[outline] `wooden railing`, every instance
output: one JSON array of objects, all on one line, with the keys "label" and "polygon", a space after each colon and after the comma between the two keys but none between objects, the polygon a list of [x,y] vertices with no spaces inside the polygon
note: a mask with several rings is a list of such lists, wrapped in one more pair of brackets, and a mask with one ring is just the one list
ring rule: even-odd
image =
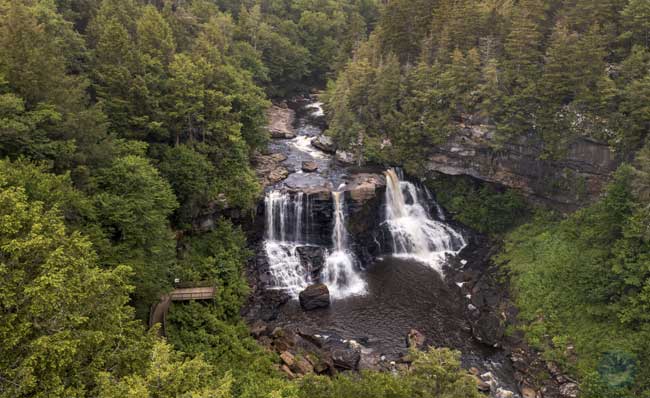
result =
[{"label": "wooden railing", "polygon": [[202,300],[213,299],[216,293],[216,289],[213,285],[208,287],[202,287],[186,288],[176,289],[170,293],[171,301],[177,301]]},{"label": "wooden railing", "polygon": [[150,310],[149,325],[150,328],[154,326],[157,322],[161,324],[160,332],[163,336],[166,335],[166,317],[172,302],[177,301],[206,300],[211,300],[215,298],[216,294],[216,286],[202,286],[207,284],[199,282],[196,287],[185,287],[176,289],[168,294],[162,296],[159,302],[152,305]]}]

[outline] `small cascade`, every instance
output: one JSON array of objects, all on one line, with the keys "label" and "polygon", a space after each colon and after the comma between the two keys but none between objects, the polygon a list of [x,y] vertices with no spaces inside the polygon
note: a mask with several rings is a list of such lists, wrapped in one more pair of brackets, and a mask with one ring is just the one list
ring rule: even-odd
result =
[{"label": "small cascade", "polygon": [[[466,244],[464,237],[449,226],[431,218],[420,199],[424,195],[425,199],[434,200],[426,197],[427,193],[423,190],[417,188],[415,184],[403,180],[394,169],[390,169],[385,172],[387,185],[386,194],[386,201],[385,222],[391,235],[393,255],[412,258],[425,263],[440,271],[443,260],[447,254],[457,254]],[[443,217],[442,211],[438,210]]]},{"label": "small cascade", "polygon": [[305,245],[305,232],[309,230],[311,217],[305,214],[305,208],[310,206],[305,206],[305,202],[310,203],[303,192],[293,195],[278,191],[272,191],[267,194],[265,198],[266,226],[266,239],[264,243],[264,248],[269,262],[270,270],[274,279],[274,284],[277,288],[286,290],[290,294],[295,297],[311,283],[309,272],[303,268],[297,248]]},{"label": "small cascade", "polygon": [[332,234],[333,249],[328,254],[326,261],[323,277],[324,282],[328,285],[332,298],[342,298],[353,295],[359,295],[365,293],[366,289],[366,284],[356,270],[356,260],[353,254],[349,249],[347,245],[348,235],[345,225],[345,207],[344,198],[341,192],[332,192],[334,207],[334,226]]},{"label": "small cascade", "polygon": [[290,193],[285,193],[278,191],[271,191],[265,196],[266,226],[267,239],[272,241],[289,242],[294,242],[298,243],[304,241],[305,231],[303,225],[305,217],[305,204],[306,200],[304,193],[300,192],[296,194],[292,197]]}]

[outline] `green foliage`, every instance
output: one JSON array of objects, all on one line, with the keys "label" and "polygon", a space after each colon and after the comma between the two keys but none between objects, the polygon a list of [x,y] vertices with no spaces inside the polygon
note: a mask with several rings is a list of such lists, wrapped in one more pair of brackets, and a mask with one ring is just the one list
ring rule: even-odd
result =
[{"label": "green foliage", "polygon": [[343,398],[352,396],[362,398],[411,398],[415,397],[466,398],[476,398],[481,397],[477,390],[475,381],[460,368],[460,353],[445,349],[430,348],[427,352],[411,351],[413,362],[410,369],[401,371],[396,375],[388,373],[374,372],[363,372],[359,374],[342,374],[332,378],[313,376],[306,377],[300,383],[299,397],[310,398]]},{"label": "green foliage", "polygon": [[141,328],[133,319],[132,309],[127,307],[131,270],[125,266],[118,266],[111,270],[101,269],[90,242],[77,232],[68,233],[56,205],[50,200],[47,207],[43,202],[28,199],[25,189],[9,186],[5,177],[0,179],[0,226],[0,278],[1,282],[0,295],[0,337],[3,342],[0,352],[0,395],[4,397],[86,396],[89,387],[94,384],[94,373],[104,369],[112,369],[116,375],[132,372],[143,363],[142,348],[144,342]]},{"label": "green foliage", "polygon": [[15,157],[19,155],[27,155],[34,159],[54,159],[58,167],[65,169],[93,161],[101,162],[105,121],[98,107],[88,104],[85,91],[88,84],[86,78],[79,74],[78,60],[83,58],[83,38],[57,13],[53,2],[46,1],[30,2],[1,1],[0,6],[0,133],[0,155]]},{"label": "green foliage", "polygon": [[217,296],[213,311],[218,316],[225,319],[236,319],[249,291],[248,284],[244,274],[244,266],[251,255],[250,251],[246,248],[246,240],[245,236],[239,227],[234,227],[229,221],[219,220],[212,231],[196,236],[185,237],[179,244],[183,249],[175,276],[184,281],[209,281],[217,285]]},{"label": "green foliage", "polygon": [[201,209],[204,204],[216,199],[218,181],[215,181],[216,170],[214,166],[206,156],[185,145],[174,147],[162,146],[160,149],[161,153],[156,156],[160,159],[159,168],[161,174],[170,184],[179,202],[180,206],[177,210],[175,218],[175,224],[184,228],[191,227],[190,223],[200,214]]},{"label": "green foliage", "polygon": [[191,359],[184,359],[181,354],[172,350],[171,346],[161,341],[155,344],[150,354],[151,360],[142,375],[138,374],[130,376],[117,380],[109,373],[100,373],[99,377],[98,398],[137,398],[146,397],[157,398],[200,397],[231,398],[231,386],[233,381],[231,375],[227,373],[221,378],[215,380],[216,376],[212,367],[199,356]]},{"label": "green foliage", "polygon": [[[647,285],[650,280],[650,271],[645,264],[650,248],[641,224],[647,225],[646,205],[634,189],[645,189],[648,181],[628,166],[623,166],[608,189],[605,197],[597,203],[574,214],[560,222],[542,216],[511,233],[506,241],[505,249],[498,259],[511,273],[521,317],[530,342],[545,350],[546,355],[583,377],[589,397],[615,396],[616,392],[606,383],[608,375],[597,371],[612,352],[621,352],[633,358],[634,372],[628,372],[629,390],[622,395],[647,396],[648,388],[647,362],[650,358],[648,340],[650,329],[647,316]],[[575,346],[577,361],[566,353],[569,345]],[[640,170],[648,168],[646,162]]]},{"label": "green foliage", "polygon": [[[359,161],[400,164],[413,172],[420,170],[435,148],[459,128],[475,125],[491,125],[488,143],[498,149],[506,142],[517,142],[521,136],[542,144],[540,157],[563,157],[569,143],[582,135],[610,143],[622,151],[633,151],[642,146],[648,130],[648,59],[639,55],[648,49],[648,1],[605,0],[550,1],[546,0],[499,1],[459,0],[422,1],[391,1],[384,9],[377,29],[339,72],[335,82],[330,84],[327,99],[330,121],[330,134],[339,146],[356,154]],[[637,73],[631,79],[626,72],[632,65]]]},{"label": "green foliage", "polygon": [[250,397],[264,396],[284,383],[278,373],[274,371],[272,365],[277,359],[274,355],[261,349],[249,335],[248,327],[240,321],[234,323],[225,321],[217,315],[219,311],[210,305],[203,305],[196,303],[176,304],[171,309],[168,320],[168,331],[169,339],[176,348],[191,354],[199,354],[221,374],[231,373],[234,377],[233,392],[235,396]]},{"label": "green foliage", "polygon": [[492,185],[481,183],[469,177],[454,177],[436,176],[436,178],[427,181],[427,185],[436,193],[436,198],[441,205],[453,214],[455,219],[477,231],[491,235],[499,235],[507,232],[526,219],[530,211],[528,203],[519,193],[508,189],[500,189]]},{"label": "green foliage", "polygon": [[220,0],[219,5],[237,16],[238,37],[249,43],[254,51],[258,52],[267,70],[262,73],[256,67],[258,80],[267,86],[267,92],[274,97],[288,96],[295,92],[323,85],[328,77],[342,66],[352,52],[367,35],[369,26],[375,23],[378,17],[379,2],[372,0],[334,0],[306,1],[266,0],[258,2],[245,2]]},{"label": "green foliage", "polygon": [[149,304],[156,301],[160,294],[169,287],[169,271],[174,262],[175,252],[175,240],[169,225],[168,218],[178,205],[168,182],[163,179],[146,158],[130,155],[115,160],[111,167],[99,170],[94,182],[96,192],[94,199],[99,221],[106,235],[113,242],[109,253],[103,253],[104,261],[108,264],[130,263],[134,269],[135,299],[142,306],[138,309],[143,317],[147,313]]}]

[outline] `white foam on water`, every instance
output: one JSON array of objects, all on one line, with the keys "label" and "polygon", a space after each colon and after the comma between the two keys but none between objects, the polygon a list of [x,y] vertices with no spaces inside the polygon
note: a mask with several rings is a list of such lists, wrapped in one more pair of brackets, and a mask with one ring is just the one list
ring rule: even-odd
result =
[{"label": "white foam on water", "polygon": [[313,158],[318,159],[328,159],[332,157],[323,152],[315,147],[311,143],[313,137],[308,136],[304,135],[299,135],[290,141],[290,145],[299,151],[309,155]]},{"label": "white foam on water", "polygon": [[311,103],[306,106],[307,108],[312,110],[311,115],[315,117],[320,117],[324,116],[324,112],[322,108],[323,103],[321,102],[313,102],[315,103]]},{"label": "white foam on water", "polygon": [[299,293],[312,283],[308,274],[301,263],[300,257],[297,252],[298,244],[266,240],[264,243],[265,252],[269,261],[269,265],[274,284],[272,288],[277,289],[284,290],[294,298],[298,298]]}]

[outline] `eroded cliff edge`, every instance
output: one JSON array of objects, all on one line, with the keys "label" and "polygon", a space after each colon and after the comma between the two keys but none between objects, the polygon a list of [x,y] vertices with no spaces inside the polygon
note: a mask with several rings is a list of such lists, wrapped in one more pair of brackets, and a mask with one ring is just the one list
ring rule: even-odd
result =
[{"label": "eroded cliff edge", "polygon": [[565,152],[552,158],[544,156],[544,148],[540,139],[532,135],[521,136],[496,145],[493,133],[493,127],[486,125],[464,125],[443,144],[434,148],[426,166],[429,172],[435,172],[451,175],[465,175],[518,190],[534,200],[543,202],[557,208],[568,211],[576,209],[598,198],[615,170],[622,163],[622,157],[614,152],[610,146],[586,137],[576,137],[570,141]]}]

